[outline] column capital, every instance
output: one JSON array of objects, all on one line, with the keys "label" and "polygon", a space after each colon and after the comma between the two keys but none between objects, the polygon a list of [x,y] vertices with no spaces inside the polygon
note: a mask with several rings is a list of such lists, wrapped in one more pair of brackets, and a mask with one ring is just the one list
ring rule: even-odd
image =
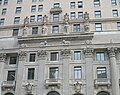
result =
[{"label": "column capital", "polygon": [[110,58],[111,57],[115,57],[115,53],[117,52],[117,48],[115,47],[111,47],[107,48]]},{"label": "column capital", "polygon": [[71,50],[69,49],[64,49],[62,50],[61,51],[61,55],[66,57],[69,56],[70,56],[71,52]]},{"label": "column capital", "polygon": [[0,62],[4,62],[6,59],[6,53],[0,53]]},{"label": "column capital", "polygon": [[44,50],[40,50],[42,51],[38,51],[37,56],[38,54],[38,59],[42,59],[46,57],[47,56],[47,52]]},{"label": "column capital", "polygon": [[18,55],[19,57],[19,61],[24,61],[27,54],[25,51],[19,51]]},{"label": "column capital", "polygon": [[86,57],[92,57],[93,53],[93,49],[92,48],[88,48],[88,47],[84,49],[85,58]]}]

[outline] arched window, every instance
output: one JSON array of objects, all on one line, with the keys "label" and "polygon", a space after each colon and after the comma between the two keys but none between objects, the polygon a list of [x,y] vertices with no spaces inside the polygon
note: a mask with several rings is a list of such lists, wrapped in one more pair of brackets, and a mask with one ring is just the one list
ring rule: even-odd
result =
[{"label": "arched window", "polygon": [[97,94],[98,95],[110,95],[108,92],[102,91]]},{"label": "arched window", "polygon": [[15,94],[9,93],[4,94],[7,95],[13,95]]},{"label": "arched window", "polygon": [[48,95],[61,95],[59,93],[55,91],[52,91],[47,94]]}]

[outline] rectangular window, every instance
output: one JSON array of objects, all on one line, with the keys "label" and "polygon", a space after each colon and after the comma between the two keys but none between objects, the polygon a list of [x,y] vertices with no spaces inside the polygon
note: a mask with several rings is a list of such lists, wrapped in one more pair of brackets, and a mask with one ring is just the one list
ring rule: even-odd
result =
[{"label": "rectangular window", "polygon": [[13,33],[12,36],[18,36],[19,29],[13,29]]},{"label": "rectangular window", "polygon": [[51,55],[51,61],[58,61],[59,59],[59,53],[57,52],[52,52]]},{"label": "rectangular window", "polygon": [[33,27],[32,30],[32,35],[37,34],[38,34],[38,27]]},{"label": "rectangular window", "polygon": [[20,22],[20,17],[15,17],[14,20],[14,24],[19,24]]},{"label": "rectangular window", "polygon": [[38,15],[37,17],[37,21],[40,22],[42,22],[42,15]]},{"label": "rectangular window", "polygon": [[8,71],[7,80],[8,81],[14,81],[15,79],[15,71]]},{"label": "rectangular window", "polygon": [[107,78],[107,76],[106,67],[97,67],[97,78]]},{"label": "rectangular window", "polygon": [[82,8],[83,6],[83,1],[78,1],[78,8]]},{"label": "rectangular window", "polygon": [[102,24],[100,23],[95,23],[95,27],[96,31],[102,31]]},{"label": "rectangular window", "polygon": [[54,8],[59,8],[60,6],[60,4],[58,3],[54,3],[54,7],[53,5]]},{"label": "rectangular window", "polygon": [[117,29],[120,30],[120,22],[117,22]]},{"label": "rectangular window", "polygon": [[74,24],[73,27],[73,32],[80,32],[80,24]]},{"label": "rectangular window", "polygon": [[29,56],[29,62],[35,62],[36,54],[37,53],[31,53]]},{"label": "rectangular window", "polygon": [[7,8],[3,8],[2,11],[2,15],[6,15]]},{"label": "rectangular window", "polygon": [[59,21],[59,13],[55,13],[57,14],[53,14],[53,21]]},{"label": "rectangular window", "polygon": [[32,0],[32,2],[36,2],[38,0]]},{"label": "rectangular window", "polygon": [[2,4],[2,0],[0,0],[0,6]]},{"label": "rectangular window", "polygon": [[101,16],[101,11],[95,11],[95,16],[96,18],[100,18]]},{"label": "rectangular window", "polygon": [[59,70],[58,67],[50,67],[49,70],[49,78],[52,79],[58,79],[59,74]]},{"label": "rectangular window", "polygon": [[38,5],[38,11],[43,11],[43,5]]},{"label": "rectangular window", "polygon": [[74,60],[81,60],[81,52],[79,51],[74,51]]},{"label": "rectangular window", "polygon": [[111,4],[113,5],[117,5],[117,4],[116,0],[111,0]]},{"label": "rectangular window", "polygon": [[8,4],[8,0],[4,0],[4,5],[7,5]]},{"label": "rectangular window", "polygon": [[16,7],[16,12],[14,13],[18,14],[21,13],[21,7]]},{"label": "rectangular window", "polygon": [[10,60],[9,63],[10,65],[18,63],[17,62],[17,56],[10,56]]},{"label": "rectangular window", "polygon": [[96,60],[99,61],[105,61],[105,53],[103,52],[97,52],[96,55]]},{"label": "rectangular window", "polygon": [[53,30],[52,33],[59,33],[59,26],[53,26]]},{"label": "rectangular window", "polygon": [[30,22],[35,22],[35,15],[31,16],[30,17]]},{"label": "rectangular window", "polygon": [[31,8],[31,12],[36,12],[36,5],[33,5]]},{"label": "rectangular window", "polygon": [[112,10],[113,14],[113,17],[118,17],[118,10]]},{"label": "rectangular window", "polygon": [[100,0],[94,0],[94,7],[99,7],[100,5]]},{"label": "rectangular window", "polygon": [[70,8],[75,8],[75,2],[70,2]]},{"label": "rectangular window", "polygon": [[22,0],[17,0],[17,3],[22,3],[24,1]]},{"label": "rectangular window", "polygon": [[83,12],[78,12],[78,18],[83,18]]},{"label": "rectangular window", "polygon": [[4,25],[5,18],[1,18],[0,21],[0,25]]},{"label": "rectangular window", "polygon": [[82,77],[82,71],[81,66],[76,66],[78,67],[74,67],[74,78],[77,79],[81,79]]},{"label": "rectangular window", "polygon": [[35,68],[28,68],[28,75],[27,79],[30,80],[34,80],[34,76]]},{"label": "rectangular window", "polygon": [[71,13],[70,16],[71,14],[71,19],[75,19],[75,12],[71,12]]}]

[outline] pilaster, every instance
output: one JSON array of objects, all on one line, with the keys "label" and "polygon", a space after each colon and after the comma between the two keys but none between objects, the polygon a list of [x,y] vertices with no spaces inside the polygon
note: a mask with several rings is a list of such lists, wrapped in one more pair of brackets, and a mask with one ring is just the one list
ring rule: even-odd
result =
[{"label": "pilaster", "polygon": [[[40,88],[38,89],[37,90],[37,95],[39,95],[41,93],[41,95],[43,95],[44,90],[45,92],[45,86],[44,88],[45,84],[45,76],[44,78],[45,70],[45,66],[47,55],[47,51],[43,50],[40,51],[39,50],[37,54],[38,58],[38,64],[39,62],[38,69],[38,73],[39,71],[38,78],[38,83],[37,88]],[[42,91],[42,93],[40,92]],[[41,76],[42,76],[42,77],[41,78]]]},{"label": "pilaster", "polygon": [[69,95],[70,94],[69,89],[69,69],[66,68],[69,68],[69,63],[71,56],[70,58],[71,52],[69,49],[63,49],[62,51],[61,49],[61,54],[63,67],[63,73],[64,71],[63,76],[63,95]]},{"label": "pilaster", "polygon": [[116,60],[116,54],[117,48],[111,47],[109,48],[108,49],[109,56],[110,66],[111,77],[112,91],[112,95],[119,95],[119,78],[117,65]]},{"label": "pilaster", "polygon": [[[6,54],[4,53],[0,53],[0,84],[2,84],[3,80],[4,70],[4,66],[6,59]],[[0,88],[0,95],[2,95],[1,90],[1,85]]]},{"label": "pilaster", "polygon": [[19,59],[18,57],[19,60],[18,65],[18,70],[16,76],[17,74],[16,85],[15,95],[21,95],[22,91],[23,93],[22,88],[22,83],[24,71],[24,64],[26,60],[25,61],[26,57],[26,52],[24,51],[19,51],[18,55]]},{"label": "pilaster", "polygon": [[85,48],[84,51],[85,56],[86,68],[86,95],[94,95],[94,85],[93,72],[93,49],[91,48]]}]

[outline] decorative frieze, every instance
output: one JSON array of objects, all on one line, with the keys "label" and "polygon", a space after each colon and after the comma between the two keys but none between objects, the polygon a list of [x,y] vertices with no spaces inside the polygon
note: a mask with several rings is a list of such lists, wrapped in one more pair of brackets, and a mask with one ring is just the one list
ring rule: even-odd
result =
[{"label": "decorative frieze", "polygon": [[92,57],[93,55],[93,49],[91,48],[86,47],[88,48],[84,49],[85,58],[86,57]]},{"label": "decorative frieze", "polygon": [[115,57],[115,53],[117,52],[117,48],[113,47],[109,47],[111,48],[108,48],[109,57]]},{"label": "decorative frieze", "polygon": [[6,54],[4,53],[0,53],[0,62],[4,62],[6,59]]},{"label": "decorative frieze", "polygon": [[19,51],[18,57],[19,55],[19,61],[24,61],[26,57],[26,55],[27,55],[25,51]]},{"label": "decorative frieze", "polygon": [[70,49],[64,49],[62,50],[61,51],[61,55],[64,56],[69,56],[71,53]]}]

